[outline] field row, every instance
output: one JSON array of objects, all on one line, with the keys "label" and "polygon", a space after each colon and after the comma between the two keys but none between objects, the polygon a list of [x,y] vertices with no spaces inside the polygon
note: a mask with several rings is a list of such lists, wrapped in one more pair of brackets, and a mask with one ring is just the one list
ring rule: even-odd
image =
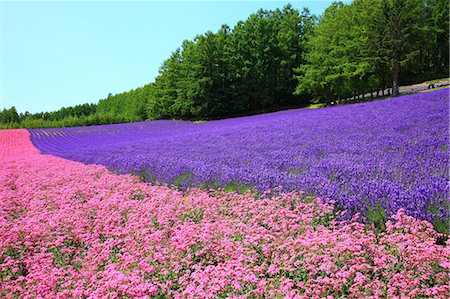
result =
[{"label": "field row", "polygon": [[386,232],[376,235],[369,227],[357,222],[336,223],[332,204],[300,193],[264,194],[260,200],[249,194],[210,192],[194,189],[182,193],[164,186],[154,186],[139,182],[137,177],[113,174],[102,166],[87,165],[40,153],[33,147],[26,130],[0,131],[0,271],[1,275],[0,298],[147,298],[158,295],[162,298],[343,298],[405,298],[411,296],[446,299],[449,291],[450,246],[436,245],[437,234],[429,223],[416,220],[400,211],[386,225]]},{"label": "field row", "polygon": [[177,185],[183,189],[193,186],[214,187],[243,190],[253,186],[261,192],[280,187],[285,191],[301,190],[307,193],[336,201],[338,207],[347,211],[347,220],[359,212],[379,227],[401,207],[409,215],[432,222],[439,231],[448,232],[450,215],[448,173],[448,125],[449,121],[448,102],[449,90],[445,89],[382,101],[313,110],[301,109],[248,117],[196,123],[177,121],[159,121],[91,127],[30,130],[32,141],[42,152],[89,164],[101,164],[118,173],[133,173],[148,181]]}]

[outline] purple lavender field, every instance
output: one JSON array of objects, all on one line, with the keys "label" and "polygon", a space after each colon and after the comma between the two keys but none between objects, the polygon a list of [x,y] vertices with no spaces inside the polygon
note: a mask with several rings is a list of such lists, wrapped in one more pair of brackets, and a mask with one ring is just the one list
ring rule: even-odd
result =
[{"label": "purple lavender field", "polygon": [[297,190],[333,200],[350,215],[360,212],[373,222],[383,221],[402,207],[410,215],[433,222],[440,231],[448,231],[449,203],[449,139],[448,135],[449,115],[449,89],[441,90],[374,102],[319,109],[299,109],[261,115],[198,123],[167,120],[102,126],[30,130],[32,141],[42,152],[89,164],[103,164],[115,172],[139,174],[150,181],[179,185],[183,187],[198,185],[205,187],[233,186],[239,189],[249,185],[261,191],[281,187],[284,191]]}]

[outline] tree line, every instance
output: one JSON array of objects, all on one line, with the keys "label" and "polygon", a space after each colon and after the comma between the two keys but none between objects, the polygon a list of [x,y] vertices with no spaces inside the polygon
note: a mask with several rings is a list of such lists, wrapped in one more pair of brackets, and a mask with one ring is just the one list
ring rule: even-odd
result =
[{"label": "tree line", "polygon": [[33,114],[28,112],[22,113],[18,113],[15,107],[13,107],[0,111],[0,128],[17,128],[21,127],[28,128],[51,127],[79,126],[96,124],[93,118],[96,118],[97,104],[82,104],[71,107],[65,107],[53,112],[42,112]]},{"label": "tree line", "polygon": [[303,64],[307,36],[311,34],[317,19],[306,9],[301,12],[288,5],[281,9],[270,11],[261,9],[246,20],[238,22],[234,28],[224,25],[216,32],[208,32],[198,36],[193,41],[186,41],[163,63],[147,103],[147,115],[149,119],[172,118],[205,118],[232,115],[270,107],[297,104],[301,101],[307,101],[307,97],[293,95],[297,84],[294,72],[296,67]]},{"label": "tree line", "polygon": [[261,9],[233,27],[224,24],[217,32],[209,31],[183,43],[163,62],[155,81],[137,89],[106,97],[97,104],[79,105],[48,113],[18,114],[10,109],[4,109],[0,114],[0,127],[30,127],[87,125],[171,118],[180,119],[210,119],[245,114],[284,107],[300,107],[312,101],[328,104],[364,94],[391,92],[394,96],[398,95],[398,85],[415,83],[439,77],[447,77],[449,70],[449,0],[356,0],[349,4],[334,2],[317,18],[305,7],[301,12],[288,4],[281,9],[269,10]]},{"label": "tree line", "polygon": [[449,2],[440,0],[425,1],[421,0],[356,0],[348,6],[337,1],[326,9],[309,40],[307,52],[305,56],[306,63],[297,68],[297,78],[299,83],[296,89],[296,94],[309,94],[322,101],[328,101],[391,88],[393,95],[398,96],[398,85],[418,82],[442,76],[448,76],[449,58],[448,38],[449,34]]}]

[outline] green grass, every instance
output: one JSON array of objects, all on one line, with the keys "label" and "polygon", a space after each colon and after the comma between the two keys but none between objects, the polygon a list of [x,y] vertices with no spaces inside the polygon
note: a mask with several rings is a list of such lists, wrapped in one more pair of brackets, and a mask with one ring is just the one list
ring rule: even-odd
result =
[{"label": "green grass", "polygon": [[313,109],[322,108],[326,105],[322,103],[314,103],[316,104],[311,104],[304,108],[310,109]]},{"label": "green grass", "polygon": [[430,204],[426,206],[426,211],[436,215],[436,216],[432,222],[432,224],[434,228],[437,232],[442,234],[449,235],[450,233],[450,219],[442,217],[442,218],[438,216],[443,214],[441,214],[441,209],[448,210],[450,209],[450,203],[449,205],[447,201],[442,207],[438,205],[434,205]]},{"label": "green grass", "polygon": [[386,230],[386,225],[385,225],[388,219],[388,218],[385,211],[380,202],[374,205],[371,205],[367,202],[366,201],[367,207],[367,212],[365,215],[368,224],[373,224],[374,226],[374,230],[375,234],[383,232]]}]

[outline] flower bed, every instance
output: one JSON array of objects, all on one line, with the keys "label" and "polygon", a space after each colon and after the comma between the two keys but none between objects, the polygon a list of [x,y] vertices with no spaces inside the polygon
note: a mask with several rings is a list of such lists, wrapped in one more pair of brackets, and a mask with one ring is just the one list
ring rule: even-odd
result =
[{"label": "flower bed", "polygon": [[448,155],[449,93],[446,89],[425,93],[412,95],[381,101],[320,109],[300,109],[260,115],[200,123],[177,121],[162,121],[76,128],[31,130],[32,141],[42,152],[89,164],[101,164],[118,173],[136,173],[146,180],[177,185],[185,189],[191,186],[224,187],[233,189],[257,188],[260,192],[282,186],[284,191],[302,190],[309,194],[335,200],[338,207],[347,211],[348,221],[356,213],[364,214],[372,223],[380,225],[402,207],[408,215],[431,222],[442,232],[449,232],[450,207],[449,198]]},{"label": "flower bed", "polygon": [[249,192],[241,194],[193,189],[182,192],[163,186],[151,186],[130,175],[115,175],[102,166],[83,164],[40,153],[33,146],[26,130],[0,131],[0,270],[1,276],[0,297],[11,298],[151,298],[261,298],[404,298],[408,297],[449,298],[450,246],[435,245],[437,234],[430,223],[412,218],[401,210],[387,223],[385,233],[375,234],[370,227],[353,220],[346,223],[336,223],[332,204],[300,193],[263,194],[259,199]]}]

